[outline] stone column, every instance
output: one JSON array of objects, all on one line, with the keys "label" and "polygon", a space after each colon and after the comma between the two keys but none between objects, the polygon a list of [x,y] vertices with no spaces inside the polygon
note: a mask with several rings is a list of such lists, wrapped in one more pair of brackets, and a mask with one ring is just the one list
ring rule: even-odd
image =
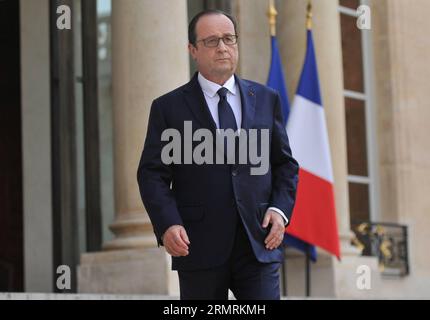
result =
[{"label": "stone column", "polygon": [[20,1],[21,91],[23,183],[24,255],[25,292],[51,292],[54,285],[52,276],[55,271],[53,259],[52,200],[51,138],[50,81],[49,24],[49,0],[40,1]]},{"label": "stone column", "polygon": [[400,0],[371,1],[372,17],[373,46],[375,61],[375,94],[378,117],[378,136],[380,149],[379,170],[381,185],[381,219],[406,225],[408,226],[408,255],[411,274],[397,281],[383,280],[384,297],[401,297],[428,298],[430,294],[430,271],[428,267],[430,263],[428,232],[430,217],[428,213],[430,206],[430,199],[428,195],[430,191],[430,139],[428,139],[428,122],[430,118],[428,80],[430,69],[428,58],[430,54],[430,38],[419,30],[429,30],[430,24],[427,14],[430,9],[430,2],[423,0],[415,1],[413,7]]},{"label": "stone column", "polygon": [[238,23],[239,43],[239,59],[238,72],[241,77],[265,84],[267,80],[270,65],[271,51],[271,43],[267,13],[269,1],[253,0],[236,0],[232,2],[232,13],[236,18]]},{"label": "stone column", "polygon": [[105,252],[101,253],[83,255],[80,268],[80,292],[152,293],[165,294],[169,292],[169,279],[171,275],[169,261],[163,249],[157,247],[151,224],[142,204],[136,178],[137,168],[144,142],[151,103],[153,99],[189,81],[189,63],[187,49],[187,6],[186,1],[121,0],[112,2],[112,69],[114,124],[114,182],[116,218],[111,228],[116,236],[114,240],[104,245]]}]

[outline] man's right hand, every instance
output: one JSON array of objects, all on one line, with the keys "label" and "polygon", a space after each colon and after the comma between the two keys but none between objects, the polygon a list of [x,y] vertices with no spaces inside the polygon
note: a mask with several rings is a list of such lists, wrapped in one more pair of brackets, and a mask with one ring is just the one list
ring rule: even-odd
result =
[{"label": "man's right hand", "polygon": [[186,231],[184,227],[180,225],[173,225],[166,230],[162,238],[163,244],[169,254],[175,257],[185,256],[189,255],[188,246],[190,243]]}]

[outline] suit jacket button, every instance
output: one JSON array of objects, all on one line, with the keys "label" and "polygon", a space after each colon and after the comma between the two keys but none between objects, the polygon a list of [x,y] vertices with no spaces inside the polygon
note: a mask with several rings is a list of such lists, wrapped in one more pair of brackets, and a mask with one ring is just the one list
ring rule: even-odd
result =
[{"label": "suit jacket button", "polygon": [[235,170],[232,171],[232,176],[237,176],[238,172]]}]

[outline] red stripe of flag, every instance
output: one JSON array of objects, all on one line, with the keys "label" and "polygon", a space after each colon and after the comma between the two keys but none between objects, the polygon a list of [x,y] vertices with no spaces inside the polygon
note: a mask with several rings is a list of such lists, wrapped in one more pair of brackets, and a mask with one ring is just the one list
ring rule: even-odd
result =
[{"label": "red stripe of flag", "polygon": [[335,255],[340,260],[340,252],[337,227],[335,213],[335,207],[333,185],[329,182],[303,169],[300,169],[296,203],[293,213],[293,219],[287,229],[288,233],[302,240],[320,247]]}]

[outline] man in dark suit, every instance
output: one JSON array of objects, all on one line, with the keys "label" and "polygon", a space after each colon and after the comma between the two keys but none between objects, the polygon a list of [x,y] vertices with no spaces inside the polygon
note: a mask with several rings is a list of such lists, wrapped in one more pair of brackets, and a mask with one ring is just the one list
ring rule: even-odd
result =
[{"label": "man in dark suit", "polygon": [[[199,70],[189,83],[154,100],[151,108],[146,139],[138,170],[138,181],[143,202],[153,225],[158,244],[163,245],[172,257],[172,270],[178,270],[181,299],[227,299],[229,288],[237,299],[280,299],[279,268],[283,257],[282,242],[286,225],[290,222],[295,199],[298,176],[298,165],[292,156],[283,120],[279,95],[276,91],[257,83],[241,79],[235,75],[238,59],[236,23],[232,17],[220,11],[203,11],[194,17],[189,26],[189,51]],[[249,149],[257,148],[262,156],[268,157],[269,163],[267,170],[261,174],[251,174],[251,162],[241,163],[184,163],[184,158],[193,151],[181,145],[181,162],[166,163],[163,159],[163,150],[168,144],[163,134],[167,129],[174,129],[183,136],[187,136],[184,122],[191,123],[193,133],[200,129],[206,129],[215,136],[220,129],[237,131],[265,130],[269,133],[267,148],[262,145],[261,139],[249,143]],[[236,156],[239,148],[233,148],[233,152]],[[192,147],[198,143],[192,140]]]}]

